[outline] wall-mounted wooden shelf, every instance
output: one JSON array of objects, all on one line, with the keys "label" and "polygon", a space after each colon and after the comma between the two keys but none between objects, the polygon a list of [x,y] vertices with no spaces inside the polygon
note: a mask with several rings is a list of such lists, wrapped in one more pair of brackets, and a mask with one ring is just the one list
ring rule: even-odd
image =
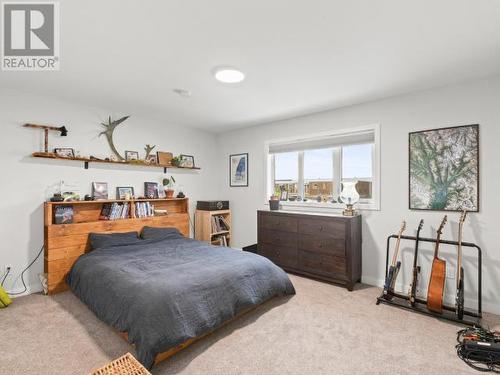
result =
[{"label": "wall-mounted wooden shelf", "polygon": [[126,165],[149,168],[163,168],[165,174],[168,169],[195,170],[200,170],[200,167],[183,167],[170,165],[150,164],[126,161],[120,161],[102,160],[94,159],[79,157],[75,157],[71,158],[58,156],[53,153],[35,152],[31,156],[35,158],[53,159],[57,160],[74,161],[78,161],[83,162],[84,168],[88,169],[90,163],[101,164]]}]

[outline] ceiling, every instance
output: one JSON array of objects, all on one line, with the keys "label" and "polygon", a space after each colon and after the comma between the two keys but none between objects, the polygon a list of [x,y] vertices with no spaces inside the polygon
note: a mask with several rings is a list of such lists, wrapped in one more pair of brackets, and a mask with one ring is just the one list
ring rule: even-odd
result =
[{"label": "ceiling", "polygon": [[[149,115],[165,119],[165,124],[174,123],[217,132],[434,87],[500,74],[500,0],[326,0],[322,1],[266,0],[219,0],[203,1],[181,0],[132,1],[116,0],[61,0],[61,70],[57,72],[0,72],[0,86],[52,95],[111,109],[124,114]],[[212,76],[213,68],[220,65],[236,66],[246,74],[246,81],[232,85],[218,83]],[[193,95],[187,99],[172,91],[177,88],[189,90]]]}]

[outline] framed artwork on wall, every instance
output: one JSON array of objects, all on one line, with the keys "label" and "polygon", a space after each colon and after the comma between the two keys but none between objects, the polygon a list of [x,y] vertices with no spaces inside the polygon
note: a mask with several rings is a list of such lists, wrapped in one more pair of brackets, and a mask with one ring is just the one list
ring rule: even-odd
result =
[{"label": "framed artwork on wall", "polygon": [[479,212],[479,125],[475,124],[414,132],[409,134],[409,208],[415,210],[456,211],[466,210],[473,212]]},{"label": "framed artwork on wall", "polygon": [[230,187],[248,187],[248,153],[244,153],[240,154],[234,154],[229,156],[229,169],[230,183]]}]

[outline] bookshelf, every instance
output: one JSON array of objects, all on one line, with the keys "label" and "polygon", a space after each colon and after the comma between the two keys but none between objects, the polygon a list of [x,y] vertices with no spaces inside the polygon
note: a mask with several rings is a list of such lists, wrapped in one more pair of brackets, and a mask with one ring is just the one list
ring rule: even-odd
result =
[{"label": "bookshelf", "polygon": [[207,242],[214,245],[227,246],[231,246],[232,233],[231,210],[220,210],[212,211],[196,210],[195,217],[195,238],[198,240]]},{"label": "bookshelf", "polygon": [[[55,202],[45,202],[44,207],[44,243],[45,247],[44,258],[44,266],[47,277],[48,293],[52,294],[66,290],[65,277],[78,257],[91,250],[88,238],[90,233],[115,233],[135,231],[140,232],[144,226],[161,227],[175,227],[188,238],[190,234],[188,206],[189,202],[188,198],[167,198],[164,199],[99,200],[95,201]],[[104,205],[128,203],[130,208],[126,217],[113,220],[100,220]],[[141,217],[135,214],[136,203],[150,203],[158,210],[166,210],[166,214]],[[71,209],[72,218],[71,222],[63,223],[56,223],[55,213],[59,207]]]}]

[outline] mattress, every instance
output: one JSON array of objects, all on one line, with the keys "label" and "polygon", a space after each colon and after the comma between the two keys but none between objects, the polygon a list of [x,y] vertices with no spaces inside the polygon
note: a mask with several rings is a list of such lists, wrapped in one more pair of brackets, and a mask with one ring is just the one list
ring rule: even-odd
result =
[{"label": "mattress", "polygon": [[280,268],[267,259],[255,254],[224,247],[218,247],[180,236],[176,238],[145,240],[128,245],[110,246],[97,249],[80,257],[75,263],[67,278],[71,290],[104,322],[122,332],[127,332],[129,342],[135,345],[138,359],[147,369],[153,366],[156,355],[180,344],[214,330],[243,311],[258,305],[274,297],[292,295],[296,292],[286,273]]}]

